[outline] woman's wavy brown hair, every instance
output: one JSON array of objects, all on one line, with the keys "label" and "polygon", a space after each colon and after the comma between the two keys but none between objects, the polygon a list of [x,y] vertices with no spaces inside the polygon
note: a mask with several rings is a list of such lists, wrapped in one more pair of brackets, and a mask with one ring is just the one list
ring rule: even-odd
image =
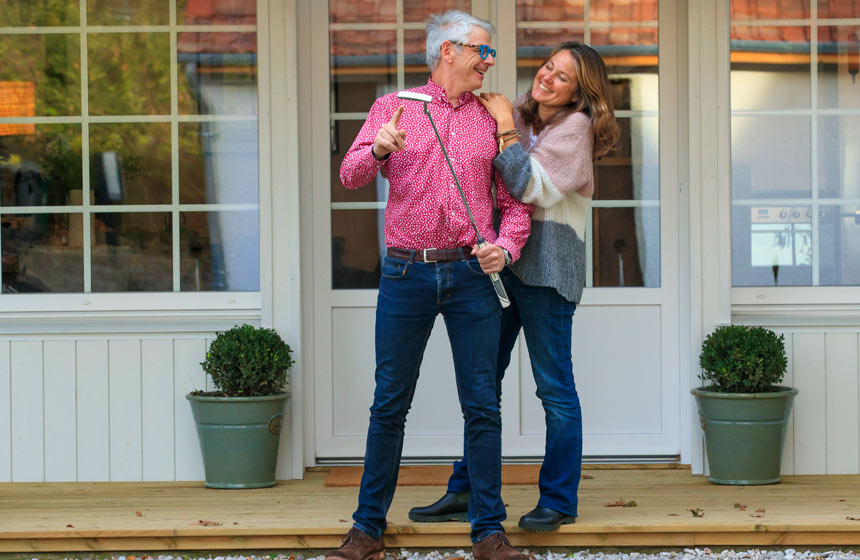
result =
[{"label": "woman's wavy brown hair", "polygon": [[574,58],[578,86],[576,99],[566,106],[561,108],[545,122],[541,121],[538,110],[539,103],[531,97],[531,89],[526,93],[527,99],[518,109],[525,123],[532,126],[535,133],[570,114],[581,111],[591,118],[594,139],[592,157],[595,160],[616,148],[620,135],[620,129],[615,120],[607,70],[603,60],[595,50],[586,45],[573,41],[560,43],[551,53],[547,61],[562,50],[568,50]]}]

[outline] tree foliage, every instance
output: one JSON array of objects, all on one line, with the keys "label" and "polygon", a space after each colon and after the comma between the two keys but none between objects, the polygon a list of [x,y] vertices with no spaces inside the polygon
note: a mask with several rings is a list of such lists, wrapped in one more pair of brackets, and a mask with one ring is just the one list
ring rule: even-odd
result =
[{"label": "tree foliage", "polygon": [[704,382],[709,390],[726,393],[747,393],[770,392],[775,390],[774,386],[782,381],[787,365],[784,347],[784,337],[764,328],[739,325],[721,326],[705,338],[700,357],[700,364],[703,371],[699,376]]}]

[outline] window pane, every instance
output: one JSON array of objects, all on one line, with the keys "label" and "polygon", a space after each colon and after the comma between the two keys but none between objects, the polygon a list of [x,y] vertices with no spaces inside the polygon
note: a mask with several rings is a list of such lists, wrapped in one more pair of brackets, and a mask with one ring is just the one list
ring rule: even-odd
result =
[{"label": "window pane", "polygon": [[860,18],[860,0],[842,0],[838,1],[828,0],[818,0],[818,18]]},{"label": "window pane", "polygon": [[179,144],[180,204],[203,204],[258,203],[258,139],[256,122],[223,122],[179,123]]},{"label": "window pane", "polygon": [[177,20],[179,25],[256,25],[256,0],[220,0],[216,2],[209,0],[177,0]]},{"label": "window pane", "polygon": [[[378,23],[383,22],[392,23],[396,22],[396,0],[378,0],[374,2],[357,2],[353,0],[329,0],[329,22],[334,23]],[[372,34],[364,32],[369,37]]]},{"label": "window pane", "polygon": [[608,154],[595,163],[595,185],[594,200],[658,200],[660,191],[659,180],[659,158],[658,149],[659,123],[657,117],[638,117],[636,118],[621,118],[616,119],[621,129],[620,148]]},{"label": "window pane", "polygon": [[259,221],[257,211],[230,211],[226,212],[182,212],[180,222],[180,282],[182,291],[259,291],[260,258],[259,253]]},{"label": "window pane", "polygon": [[456,9],[467,12],[471,12],[471,0],[437,0],[430,2],[423,0],[403,0],[403,13],[405,22],[425,22],[428,18],[430,14],[440,14],[452,9]]},{"label": "window pane", "polygon": [[[80,205],[82,200],[81,143],[81,125],[26,125],[0,125],[0,206]],[[13,135],[3,135],[2,127],[18,127],[23,130],[13,131]]]},{"label": "window pane", "polygon": [[819,140],[818,152],[819,158],[819,196],[823,198],[831,197],[846,198],[860,198],[860,115],[828,116],[820,117],[818,134]]},{"label": "window pane", "polygon": [[429,68],[426,63],[426,33],[422,30],[404,30],[404,36],[405,90],[427,84],[430,74]]},{"label": "window pane", "polygon": [[591,0],[591,19],[595,21],[656,21],[658,18],[658,0]]},{"label": "window pane", "polygon": [[0,25],[12,27],[47,26],[74,26],[79,25],[79,0],[0,0]]},{"label": "window pane", "polygon": [[93,26],[147,25],[167,25],[169,21],[169,0],[86,0],[87,8],[87,24]]},{"label": "window pane", "polygon": [[810,44],[808,27],[733,27],[731,43],[731,106],[733,110],[810,108]]},{"label": "window pane", "polygon": [[119,204],[169,204],[171,200],[171,148],[169,123],[130,123],[108,124],[95,123],[90,125],[90,186],[94,198],[93,203],[98,205]]},{"label": "window pane", "polygon": [[377,31],[371,32],[351,31],[331,31],[330,39],[331,111],[341,112],[343,106],[360,107],[359,111],[368,111],[376,98],[397,89],[396,65],[396,35],[394,31]]},{"label": "window pane", "polygon": [[592,213],[593,259],[593,287],[660,287],[660,217],[658,208],[593,208]]},{"label": "window pane", "polygon": [[178,33],[178,65],[179,109],[181,114],[212,114],[257,115],[257,38],[255,32],[215,33]]},{"label": "window pane", "polygon": [[93,213],[92,218],[93,225],[92,242],[92,292],[103,292],[172,291],[172,222],[170,213]]},{"label": "window pane", "polygon": [[5,214],[0,217],[0,244],[2,248],[2,293],[67,292],[83,292],[82,219],[81,214]]},{"label": "window pane", "polygon": [[170,74],[169,33],[123,33],[119,34],[88,34],[89,112],[93,115],[125,115],[170,114]]},{"label": "window pane", "polygon": [[763,206],[735,206],[732,210],[732,244],[733,286],[809,286],[812,282],[812,240],[811,207]]},{"label": "window pane", "polygon": [[820,280],[820,285],[860,285],[860,205],[828,206],[822,207],[819,214],[820,244],[819,248],[821,261]]},{"label": "window pane", "polygon": [[658,32],[655,28],[622,28],[596,29],[592,31],[592,45],[601,56],[606,64],[612,87],[614,110],[642,110],[657,111],[659,107],[658,68]]},{"label": "window pane", "polygon": [[30,116],[56,116],[79,115],[81,111],[80,62],[80,35],[62,34],[44,34],[40,35],[0,35],[0,91],[3,95],[0,101],[0,111],[3,116],[25,117]]},{"label": "window pane", "polygon": [[561,21],[582,20],[584,19],[585,0],[517,0],[517,20],[522,22],[541,21],[552,21],[557,22]]},{"label": "window pane", "polygon": [[332,202],[358,202],[381,201],[387,200],[388,186],[387,180],[378,173],[370,183],[358,189],[346,189],[340,179],[340,167],[344,157],[358,133],[364,121],[352,120],[334,121],[334,129],[332,135],[331,173],[331,196]]},{"label": "window pane", "polygon": [[384,230],[384,210],[332,210],[332,289],[378,289],[382,257],[385,249]]},{"label": "window pane", "polygon": [[860,85],[858,85],[858,73],[860,73],[860,26],[843,26],[841,27],[822,27],[818,29],[819,40],[818,51],[818,92],[819,106],[825,108],[860,108]]},{"label": "window pane", "polygon": [[811,196],[811,160],[810,119],[805,116],[734,116],[731,121],[732,151],[732,198],[778,198]]},{"label": "window pane", "polygon": [[748,1],[732,0],[731,5],[731,20],[741,20],[802,19],[810,17],[809,6],[809,0],[782,0]]}]

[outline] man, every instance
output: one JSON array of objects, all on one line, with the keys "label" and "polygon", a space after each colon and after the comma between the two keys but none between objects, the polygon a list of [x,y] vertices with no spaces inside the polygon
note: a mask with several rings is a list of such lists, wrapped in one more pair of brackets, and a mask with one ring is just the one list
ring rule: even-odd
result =
[{"label": "man", "polygon": [[[432,74],[426,85],[411,90],[432,96],[428,107],[439,130],[477,224],[488,244],[481,250],[454,182],[420,101],[399,101],[393,93],[378,99],[342,164],[340,176],[347,189],[368,185],[380,170],[389,178],[390,190],[385,216],[386,257],[383,262],[376,316],[376,385],[368,433],[364,469],[353,526],[338,549],[325,555],[330,560],[381,560],[384,556],[383,534],[398,475],[406,415],[411,403],[424,350],[437,314],[443,314],[452,348],[458,392],[465,421],[465,445],[468,451],[471,491],[469,509],[475,560],[524,560],[528,557],[509,545],[501,525],[506,516],[501,496],[501,427],[495,380],[501,308],[487,273],[496,272],[518,257],[529,233],[531,208],[512,199],[491,164],[498,151],[495,122],[471,92],[481,87],[485,73],[495,62],[495,51],[489,47],[493,25],[463,12],[453,11],[431,17],[427,27],[427,62]],[[494,179],[501,225],[497,236],[492,223]]]}]

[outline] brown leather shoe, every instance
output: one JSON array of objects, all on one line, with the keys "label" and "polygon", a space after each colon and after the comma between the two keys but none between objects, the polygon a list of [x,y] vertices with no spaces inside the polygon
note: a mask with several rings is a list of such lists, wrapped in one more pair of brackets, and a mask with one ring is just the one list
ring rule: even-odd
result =
[{"label": "brown leather shoe", "polygon": [[473,544],[473,554],[474,560],[533,560],[532,556],[523,553],[511,545],[504,532],[496,532],[482,540]]},{"label": "brown leather shoe", "polygon": [[342,540],[342,544],[338,549],[330,551],[325,555],[325,560],[384,560],[385,556],[383,538],[373,539],[358,529],[353,527]]}]

